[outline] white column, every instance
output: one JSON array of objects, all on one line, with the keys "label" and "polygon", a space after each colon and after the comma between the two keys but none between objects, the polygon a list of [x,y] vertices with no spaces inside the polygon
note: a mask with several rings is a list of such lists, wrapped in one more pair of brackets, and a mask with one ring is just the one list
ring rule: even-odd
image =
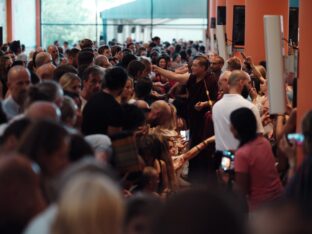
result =
[{"label": "white column", "polygon": [[132,35],[131,34],[130,27],[128,25],[124,25],[124,31],[123,29],[124,37],[124,41],[122,42],[125,42],[128,37]]},{"label": "white column", "polygon": [[140,36],[141,34],[141,26],[139,25],[136,26],[136,31],[135,36],[136,42],[142,41],[141,40]]},{"label": "white column", "polygon": [[270,114],[281,114],[285,113],[285,89],[283,75],[283,69],[282,40],[282,36],[281,25],[282,17],[278,15],[265,15],[264,18],[264,27],[265,47],[267,66],[268,77],[269,77],[268,81],[270,109]]},{"label": "white column", "polygon": [[111,39],[115,38],[114,39],[118,40],[118,36],[117,27],[118,24],[116,20],[112,20],[111,22],[112,26],[108,26],[111,27],[113,30],[113,38]]}]

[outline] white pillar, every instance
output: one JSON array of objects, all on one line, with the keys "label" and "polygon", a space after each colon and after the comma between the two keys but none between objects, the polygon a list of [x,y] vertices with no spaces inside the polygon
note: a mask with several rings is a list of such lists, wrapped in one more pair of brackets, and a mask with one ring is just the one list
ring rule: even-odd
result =
[{"label": "white pillar", "polygon": [[264,27],[265,47],[267,66],[268,78],[269,76],[268,83],[270,110],[270,114],[281,114],[285,113],[285,89],[283,75],[283,69],[282,40],[282,32],[281,27],[282,17],[278,15],[268,15],[264,17]]},{"label": "white pillar", "polygon": [[141,40],[140,36],[141,34],[141,26],[139,25],[136,26],[136,31],[135,36],[136,42],[142,41]]}]

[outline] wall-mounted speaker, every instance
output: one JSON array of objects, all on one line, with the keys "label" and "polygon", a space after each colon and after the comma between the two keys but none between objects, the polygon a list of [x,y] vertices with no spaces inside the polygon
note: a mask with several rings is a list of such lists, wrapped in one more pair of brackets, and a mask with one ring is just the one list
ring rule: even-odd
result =
[{"label": "wall-mounted speaker", "polygon": [[241,46],[245,44],[245,6],[237,5],[235,5],[233,9],[233,22],[232,41],[232,45],[234,46],[238,45]]},{"label": "wall-mounted speaker", "polygon": [[216,18],[215,17],[211,17],[210,20],[210,28],[211,28],[215,29],[216,27]]},{"label": "wall-mounted speaker", "polygon": [[122,33],[123,31],[123,25],[118,25],[117,28],[117,33]]},{"label": "wall-mounted speaker", "polygon": [[299,8],[295,7],[290,7],[289,14],[289,40],[291,40],[293,42],[298,43],[298,37],[299,19]]},{"label": "wall-mounted speaker", "polygon": [[224,6],[218,6],[217,9],[217,25],[226,25],[226,7]]}]

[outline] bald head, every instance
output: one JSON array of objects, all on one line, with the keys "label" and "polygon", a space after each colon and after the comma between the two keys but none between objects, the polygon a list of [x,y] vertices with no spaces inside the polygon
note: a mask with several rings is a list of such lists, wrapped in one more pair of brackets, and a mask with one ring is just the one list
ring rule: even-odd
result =
[{"label": "bald head", "polygon": [[45,64],[39,67],[36,71],[36,73],[40,79],[41,80],[53,80],[53,77],[54,71],[56,68],[53,64],[49,63],[48,63],[46,64]]},{"label": "bald head", "polygon": [[170,106],[167,102],[160,100],[155,102],[151,105],[151,111],[149,114],[148,118],[150,122],[154,125],[165,125],[170,121],[171,117],[171,110]]},{"label": "bald head", "polygon": [[245,72],[240,70],[237,70],[232,72],[229,78],[228,84],[229,86],[229,93],[232,94],[241,94],[244,98],[248,98],[249,94],[250,86],[250,79],[249,75]]},{"label": "bald head", "polygon": [[8,74],[8,78],[7,85],[8,83],[8,88],[12,97],[15,102],[22,106],[22,104],[23,104],[27,94],[27,90],[30,84],[30,74],[28,70],[28,69],[23,66],[14,66],[9,70]]},{"label": "bald head", "polygon": [[39,52],[36,56],[35,61],[36,67],[37,69],[41,66],[45,64],[51,63],[52,59],[51,55],[49,53],[45,52]]},{"label": "bald head", "polygon": [[249,81],[249,78],[246,72],[240,70],[236,70],[232,72],[228,79],[228,83],[230,88],[233,87],[237,86],[240,82],[241,81]]},{"label": "bald head", "polygon": [[141,109],[145,110],[146,109],[150,109],[150,108],[147,102],[143,100],[138,100],[133,104],[136,106]]},{"label": "bald head", "polygon": [[112,66],[112,65],[109,61],[107,57],[104,55],[100,55],[96,57],[95,61],[95,65],[97,65],[104,68],[108,68]]},{"label": "bald head", "polygon": [[35,120],[48,119],[53,120],[58,122],[59,121],[61,116],[61,112],[60,110],[54,103],[50,102],[43,101],[39,101],[34,103],[29,106],[25,113],[26,117],[31,118],[29,119]]},{"label": "bald head", "polygon": [[220,76],[219,81],[218,79],[218,84],[221,91],[223,91],[223,93],[228,93],[229,90],[228,83],[229,78],[232,72],[230,71],[224,71]]}]

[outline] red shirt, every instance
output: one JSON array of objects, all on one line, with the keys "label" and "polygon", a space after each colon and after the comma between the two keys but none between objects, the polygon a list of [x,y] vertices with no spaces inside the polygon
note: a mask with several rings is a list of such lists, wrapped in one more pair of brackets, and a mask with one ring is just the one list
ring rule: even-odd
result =
[{"label": "red shirt", "polygon": [[275,161],[271,146],[269,142],[262,136],[258,136],[255,140],[245,144],[236,151],[234,161],[235,173],[243,173],[248,174],[249,183],[248,194],[248,200],[249,206],[251,210],[255,208],[264,202],[272,201],[280,196],[283,191],[283,188],[280,180],[279,175],[275,166]]}]

